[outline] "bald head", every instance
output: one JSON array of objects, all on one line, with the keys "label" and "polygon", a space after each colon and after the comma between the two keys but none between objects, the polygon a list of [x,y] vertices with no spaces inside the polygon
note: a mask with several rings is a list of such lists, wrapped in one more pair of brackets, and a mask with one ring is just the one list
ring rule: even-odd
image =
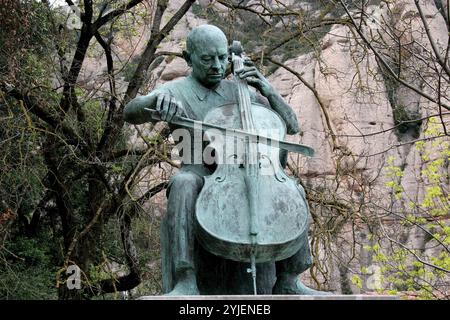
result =
[{"label": "bald head", "polygon": [[213,44],[222,44],[227,45],[227,39],[225,35],[222,30],[215,26],[211,25],[201,25],[192,29],[187,38],[186,48],[188,53],[193,53],[196,49],[210,46]]},{"label": "bald head", "polygon": [[226,35],[218,28],[211,25],[202,25],[193,29],[188,36],[186,46],[186,50],[183,54],[187,62],[192,68],[192,76],[207,88],[212,88],[220,84],[220,82],[223,78],[228,64],[228,45]]}]

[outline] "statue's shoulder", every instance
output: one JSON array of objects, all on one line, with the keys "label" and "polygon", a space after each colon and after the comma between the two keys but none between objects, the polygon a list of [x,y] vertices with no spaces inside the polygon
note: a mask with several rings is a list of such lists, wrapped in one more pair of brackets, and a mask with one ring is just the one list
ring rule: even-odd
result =
[{"label": "statue's shoulder", "polygon": [[237,88],[236,82],[228,79],[224,79],[221,81],[221,85],[227,88],[231,88],[232,89]]},{"label": "statue's shoulder", "polygon": [[169,81],[158,86],[157,86],[156,90],[165,91],[172,92],[170,91],[177,90],[182,90],[187,87],[189,86],[189,82],[187,79],[187,77],[182,77],[184,78],[179,78]]},{"label": "statue's shoulder", "polygon": [[223,79],[221,82],[220,86],[221,86],[220,90],[224,92],[226,95],[227,96],[234,96],[234,93],[238,90],[236,82],[227,79]]}]

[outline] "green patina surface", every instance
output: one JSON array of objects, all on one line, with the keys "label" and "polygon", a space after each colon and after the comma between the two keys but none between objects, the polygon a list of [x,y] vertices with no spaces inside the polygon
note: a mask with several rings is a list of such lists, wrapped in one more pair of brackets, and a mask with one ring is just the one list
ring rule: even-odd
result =
[{"label": "green patina surface", "polygon": [[[203,163],[183,163],[179,173],[171,178],[167,193],[168,199],[167,214],[163,222],[161,233],[162,246],[163,280],[164,291],[168,294],[181,295],[208,294],[253,294],[252,278],[247,272],[248,262],[221,258],[234,251],[238,251],[237,256],[248,254],[237,247],[224,245],[220,241],[213,245],[214,240],[199,229],[199,225],[207,223],[217,230],[226,229],[228,233],[226,238],[231,241],[235,231],[244,226],[232,222],[238,208],[245,208],[248,202],[242,183],[232,183],[232,174],[226,177],[220,177],[224,172]],[[164,84],[145,96],[135,98],[125,107],[124,116],[127,122],[141,124],[152,120],[147,108],[160,111],[162,119],[168,122],[176,115],[202,121],[223,105],[237,104],[237,88],[235,83],[224,78],[228,65],[228,41],[221,30],[211,25],[201,25],[190,32],[184,57],[193,70],[190,76]],[[256,267],[258,294],[317,294],[318,292],[304,286],[298,279],[298,275],[310,267],[312,261],[307,236],[309,212],[303,189],[293,180],[285,175],[278,161],[285,159],[286,153],[277,154],[266,161],[274,168],[283,172],[272,178],[275,183],[265,177],[260,181],[265,190],[257,192],[258,207],[267,225],[277,221],[282,224],[275,230],[293,231],[297,230],[299,234],[289,248],[281,247],[282,239],[266,253],[271,255],[279,247],[278,262],[268,260],[265,252]],[[240,74],[255,91],[251,93],[251,100],[265,105],[286,130],[288,134],[299,133],[299,126],[294,112],[259,71],[249,62]],[[196,205],[198,211],[210,209],[215,206],[223,209],[221,213],[223,219],[200,221],[195,217]],[[282,235],[269,230],[261,230],[258,236],[263,243],[267,238],[283,239]],[[293,199],[281,189],[285,184],[297,189],[297,196]],[[293,221],[283,215],[290,210],[298,211],[299,215]],[[226,172],[242,174],[242,167],[238,164]],[[221,180],[224,187],[220,189],[220,184],[207,188],[212,182]],[[235,185],[237,189],[232,198],[227,191]],[[204,249],[206,241],[211,244],[209,251]],[[196,238],[196,232],[202,243],[203,247]],[[202,204],[198,205],[199,196]]]}]

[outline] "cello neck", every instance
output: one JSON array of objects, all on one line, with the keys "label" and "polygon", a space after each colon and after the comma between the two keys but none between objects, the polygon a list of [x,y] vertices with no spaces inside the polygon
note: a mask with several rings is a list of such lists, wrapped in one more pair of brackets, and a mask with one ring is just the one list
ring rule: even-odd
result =
[{"label": "cello neck", "polygon": [[238,91],[237,96],[243,129],[251,133],[255,132],[255,128],[253,119],[251,111],[251,99],[249,90],[248,85],[245,79],[241,79],[238,75],[239,72],[244,69],[244,58],[241,56],[232,52],[232,58],[234,75],[237,86]]},{"label": "cello neck", "polygon": [[[244,56],[242,47],[238,41],[234,41],[232,47],[232,58],[234,77],[237,87],[237,97],[243,131],[244,130],[251,133],[256,133],[256,128],[254,124],[254,120],[252,114],[252,105],[249,88],[246,80],[239,77],[238,73],[244,69]],[[257,177],[259,173],[258,166],[259,166],[258,151],[257,143],[247,140],[246,144],[245,165],[247,176]],[[257,196],[250,192],[251,196]]]}]

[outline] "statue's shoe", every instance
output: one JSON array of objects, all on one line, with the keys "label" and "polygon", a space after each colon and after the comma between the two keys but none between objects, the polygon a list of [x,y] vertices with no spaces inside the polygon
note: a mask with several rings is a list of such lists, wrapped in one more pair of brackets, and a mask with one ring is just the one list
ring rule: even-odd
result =
[{"label": "statue's shoe", "polygon": [[173,290],[164,295],[168,296],[183,296],[198,295],[200,294],[195,280],[185,280],[177,283],[173,289]]},{"label": "statue's shoe", "polygon": [[310,288],[306,286],[302,283],[297,275],[282,275],[278,277],[274,287],[273,288],[272,293],[278,295],[332,295],[332,293],[328,292],[315,290]]}]

